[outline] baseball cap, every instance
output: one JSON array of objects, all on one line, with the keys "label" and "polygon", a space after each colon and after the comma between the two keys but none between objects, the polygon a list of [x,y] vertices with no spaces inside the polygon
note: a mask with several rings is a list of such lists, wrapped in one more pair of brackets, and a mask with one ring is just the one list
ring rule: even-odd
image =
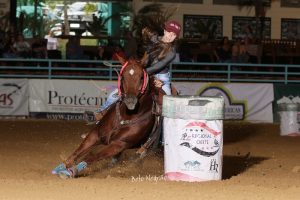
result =
[{"label": "baseball cap", "polygon": [[179,22],[175,21],[169,21],[165,23],[165,29],[166,31],[175,33],[177,36],[178,38],[181,30],[181,24],[180,26]]}]

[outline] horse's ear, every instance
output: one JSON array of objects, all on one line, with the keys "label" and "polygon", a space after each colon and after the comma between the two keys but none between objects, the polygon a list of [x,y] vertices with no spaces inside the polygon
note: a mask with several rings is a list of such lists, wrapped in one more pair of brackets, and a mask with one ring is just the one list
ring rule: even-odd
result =
[{"label": "horse's ear", "polygon": [[124,65],[124,64],[126,61],[123,57],[119,56],[117,53],[115,54],[117,58],[122,65]]},{"label": "horse's ear", "polygon": [[141,64],[144,68],[146,66],[148,61],[148,57],[149,57],[147,53],[145,52],[140,62],[141,62]]}]

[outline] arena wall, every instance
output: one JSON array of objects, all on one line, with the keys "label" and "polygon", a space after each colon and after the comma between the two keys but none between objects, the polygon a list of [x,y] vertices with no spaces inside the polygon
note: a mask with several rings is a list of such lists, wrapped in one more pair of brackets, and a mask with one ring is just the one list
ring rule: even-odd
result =
[{"label": "arena wall", "polygon": [[[110,81],[71,80],[52,79],[0,79],[0,116],[22,116],[38,118],[59,119],[71,120],[74,119],[81,120],[83,111],[94,111],[105,102],[109,93],[116,88],[116,81]],[[285,97],[298,97],[299,85],[280,85],[256,83],[221,83],[187,82],[173,82],[181,95],[219,96],[225,97],[225,119],[232,120],[240,120],[254,122],[264,122],[271,123],[278,120],[276,101]]]},{"label": "arena wall", "polygon": [[[179,3],[163,3],[168,9],[173,7],[178,9],[172,18],[179,21],[183,23],[183,14],[194,15],[211,15],[209,16],[216,15],[223,16],[223,35],[231,38],[232,34],[232,16],[244,16],[251,17],[255,16],[254,12],[255,12],[253,7],[245,8],[241,9],[237,6],[227,5],[217,5],[213,4],[213,0],[203,0],[203,4]],[[288,7],[281,7],[281,1],[272,1],[271,5],[272,6],[266,9],[266,17],[271,17],[271,39],[281,39],[281,18],[288,18],[299,19],[299,8],[295,7],[294,8]],[[132,0],[136,11],[137,11],[144,6],[150,3],[143,0]]]}]

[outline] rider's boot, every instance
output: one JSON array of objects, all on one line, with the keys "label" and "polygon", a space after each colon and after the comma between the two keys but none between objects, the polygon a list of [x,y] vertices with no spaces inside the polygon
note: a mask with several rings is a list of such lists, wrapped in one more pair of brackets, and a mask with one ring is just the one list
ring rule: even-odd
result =
[{"label": "rider's boot", "polygon": [[100,122],[107,112],[109,108],[108,106],[106,109],[99,111],[95,112],[94,114],[96,121],[96,125],[99,121]]},{"label": "rider's boot", "polygon": [[95,112],[87,111],[84,112],[83,117],[87,123],[89,125],[97,123],[96,124],[100,121],[101,121],[101,120],[106,113],[107,111],[107,109],[104,110]]},{"label": "rider's boot", "polygon": [[96,112],[95,111],[94,116],[96,120],[96,122],[101,121],[101,120],[105,114],[106,112],[106,110],[102,110],[104,111]]},{"label": "rider's boot", "polygon": [[[95,120],[91,121],[93,120],[88,120],[92,117],[88,117],[86,116],[92,112],[86,111],[84,114],[84,118],[87,122],[87,125],[91,125],[98,124],[106,113],[107,111],[107,109],[97,112],[92,113],[92,116],[93,114]],[[84,139],[86,138],[89,132],[84,132],[86,133],[81,134],[81,138]]]}]

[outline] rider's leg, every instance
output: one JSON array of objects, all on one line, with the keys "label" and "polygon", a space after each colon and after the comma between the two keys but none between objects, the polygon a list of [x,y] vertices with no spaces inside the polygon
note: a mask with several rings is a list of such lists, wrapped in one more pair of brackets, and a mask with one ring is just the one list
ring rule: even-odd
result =
[{"label": "rider's leg", "polygon": [[[99,121],[102,119],[106,112],[109,107],[114,103],[120,99],[119,95],[118,94],[118,90],[117,88],[111,92],[108,97],[106,101],[97,111],[93,113],[97,123]],[[85,139],[88,134],[88,132],[81,134],[81,138]]]},{"label": "rider's leg", "polygon": [[117,88],[111,92],[108,97],[106,102],[95,112],[95,115],[96,121],[100,121],[105,113],[105,112],[109,106],[116,102],[120,98],[118,94],[118,90]]},{"label": "rider's leg", "polygon": [[166,95],[171,95],[171,91],[170,78],[170,73],[168,72],[169,73],[157,74],[155,75],[155,79],[156,78],[162,81],[163,83],[162,89],[165,91]]},{"label": "rider's leg", "polygon": [[[158,74],[154,76],[163,82],[162,90],[163,89],[166,94],[167,95],[171,95],[171,93],[172,95],[171,90],[170,73],[168,72],[169,73],[159,74]],[[161,116],[159,120],[160,125],[159,126],[161,129],[160,134],[158,138],[158,139],[162,144],[163,142],[163,125],[162,127],[163,121],[163,117]]]}]

